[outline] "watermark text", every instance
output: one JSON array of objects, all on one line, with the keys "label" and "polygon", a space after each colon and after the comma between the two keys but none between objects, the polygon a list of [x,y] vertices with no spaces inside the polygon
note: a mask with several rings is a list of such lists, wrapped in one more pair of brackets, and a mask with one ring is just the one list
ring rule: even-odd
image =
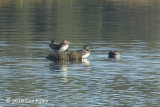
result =
[{"label": "watermark text", "polygon": [[48,102],[48,100],[42,99],[15,99],[7,98],[6,101],[6,103],[13,103],[11,104],[20,103],[18,104],[23,103],[32,103],[43,104],[47,104]]}]

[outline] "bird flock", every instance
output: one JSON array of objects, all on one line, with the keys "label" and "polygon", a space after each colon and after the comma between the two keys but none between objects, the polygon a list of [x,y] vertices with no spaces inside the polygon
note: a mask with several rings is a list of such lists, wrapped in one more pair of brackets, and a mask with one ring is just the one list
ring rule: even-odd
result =
[{"label": "bird flock", "polygon": [[[62,52],[67,50],[69,46],[70,41],[69,43],[69,41],[65,39],[64,41],[63,39],[63,42],[59,44],[57,44],[55,40],[51,40],[51,43],[49,45],[50,49],[55,52]],[[83,59],[88,57],[90,54],[90,50],[88,45],[84,45],[83,49],[79,50],[76,51],[81,54]],[[120,58],[120,53],[117,51],[109,51],[108,56],[108,58],[113,58],[117,59]]]}]

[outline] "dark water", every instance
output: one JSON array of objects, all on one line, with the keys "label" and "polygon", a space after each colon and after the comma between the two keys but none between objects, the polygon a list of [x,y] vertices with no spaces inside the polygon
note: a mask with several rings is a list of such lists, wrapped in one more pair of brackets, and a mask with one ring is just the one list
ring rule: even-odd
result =
[{"label": "dark water", "polygon": [[[132,1],[126,0],[121,1],[111,0],[33,0],[0,0],[0,65],[0,105],[3,106],[56,106],[60,107],[85,106],[108,106],[115,107],[113,106],[133,107],[142,106],[155,107],[160,105],[160,55],[160,6],[160,2],[157,0],[152,1],[144,0],[136,0]],[[74,62],[55,62],[44,59],[50,52],[48,45],[53,38],[59,43],[64,39],[68,39],[73,44],[70,44],[69,50],[80,50],[86,43],[91,47],[91,55],[86,59],[81,62],[76,61]],[[110,60],[106,57],[109,50],[118,50],[121,54],[121,60]],[[48,103],[38,102],[29,103],[29,100],[48,100]],[[25,102],[21,101],[17,99],[25,99]],[[10,99],[8,103],[6,103],[6,99]]]}]

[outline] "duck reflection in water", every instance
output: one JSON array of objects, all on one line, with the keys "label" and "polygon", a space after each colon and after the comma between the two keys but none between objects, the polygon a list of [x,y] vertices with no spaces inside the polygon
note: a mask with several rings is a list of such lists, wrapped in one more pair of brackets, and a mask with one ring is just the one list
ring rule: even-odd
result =
[{"label": "duck reflection in water", "polygon": [[89,67],[90,65],[90,64],[89,60],[85,59],[82,59],[82,63],[83,67]]},{"label": "duck reflection in water", "polygon": [[79,60],[69,61],[69,62],[65,60],[53,61],[49,66],[50,70],[56,72],[67,72],[68,71],[67,66],[70,65],[75,65],[79,64],[77,65],[81,64],[85,67],[89,67],[90,66],[90,62],[86,59],[81,59],[83,60]]},{"label": "duck reflection in water", "polygon": [[81,64],[85,67],[89,67],[90,65],[88,60],[86,59],[81,60],[69,61],[69,62],[65,60],[53,61],[49,66],[50,70],[54,72],[52,73],[61,72],[64,82],[67,82],[68,81],[67,77],[68,79],[68,71],[67,73],[68,69],[67,66],[70,65],[75,65],[79,64],[77,65]]},{"label": "duck reflection in water", "polygon": [[68,76],[68,72],[67,74],[68,69],[67,66],[67,62],[61,61],[53,61],[49,66],[50,70],[54,72],[52,73],[61,72],[62,76],[62,78],[64,81],[65,82],[69,81],[68,80],[67,78]]},{"label": "duck reflection in water", "polygon": [[62,60],[58,61],[53,61],[50,65],[50,70],[52,71],[59,72],[57,71],[63,72],[67,72],[67,62],[66,62]]}]

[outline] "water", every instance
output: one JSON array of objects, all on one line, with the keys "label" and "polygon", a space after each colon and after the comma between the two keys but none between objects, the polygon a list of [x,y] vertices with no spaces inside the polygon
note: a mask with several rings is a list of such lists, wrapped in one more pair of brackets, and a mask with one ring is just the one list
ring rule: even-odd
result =
[{"label": "water", "polygon": [[[73,0],[64,0],[66,1],[58,0],[49,1],[37,0],[26,0],[7,1],[1,0],[0,11],[0,64],[0,99],[0,106],[56,106],[60,107],[81,106],[112,106],[124,106],[128,107],[145,106],[152,107],[159,106],[160,102],[160,70],[159,66],[160,62],[160,38],[159,34],[160,22],[159,16],[160,2],[157,0],[152,1],[142,0],[127,1],[103,0]],[[79,50],[87,43],[91,49],[91,55],[86,59],[81,62],[76,61],[74,62],[55,62],[44,59],[50,52],[48,45],[53,38],[59,43],[64,39],[68,39],[73,44],[70,44],[69,50]],[[111,60],[106,57],[109,50],[118,50],[121,54],[121,60]],[[37,100],[40,102],[29,103],[29,100]],[[18,102],[18,99],[25,99],[26,102]],[[48,100],[47,104],[39,100]],[[10,99],[8,103],[6,103],[6,99]]]}]

